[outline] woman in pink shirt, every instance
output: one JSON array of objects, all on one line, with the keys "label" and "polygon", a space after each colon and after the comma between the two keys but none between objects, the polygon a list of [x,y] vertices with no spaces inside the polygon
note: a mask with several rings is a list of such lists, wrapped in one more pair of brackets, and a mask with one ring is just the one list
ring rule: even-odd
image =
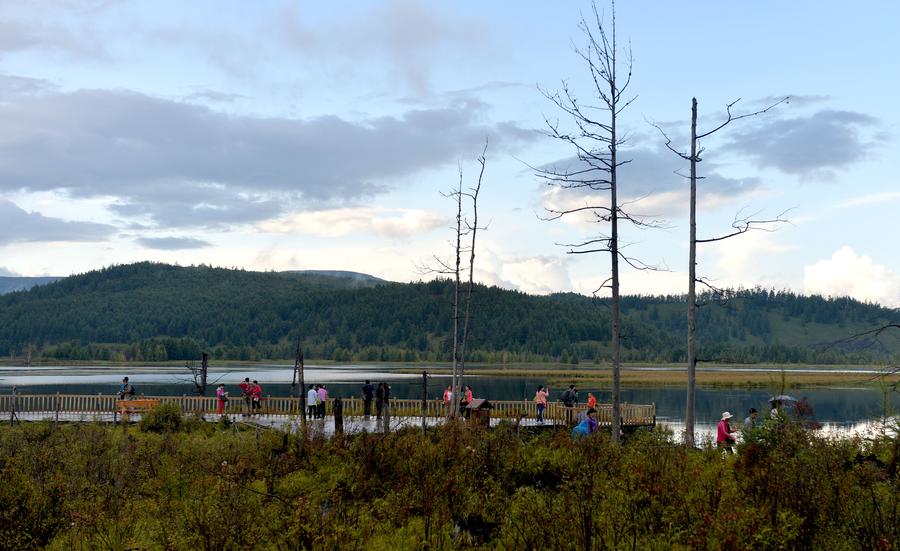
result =
[{"label": "woman in pink shirt", "polygon": [[547,405],[548,399],[548,392],[544,387],[539,385],[535,396],[535,400],[537,404],[537,423],[542,424],[544,421],[544,412]]},{"label": "woman in pink shirt", "polygon": [[730,453],[734,454],[733,446],[735,442],[735,438],[731,435],[736,431],[730,427],[729,421],[733,416],[727,411],[722,414],[722,418],[718,424],[716,441],[718,447],[723,449]]},{"label": "woman in pink shirt", "polygon": [[220,416],[223,412],[224,407],[227,400],[227,394],[224,383],[219,383],[216,393],[217,396],[218,406],[217,412]]}]

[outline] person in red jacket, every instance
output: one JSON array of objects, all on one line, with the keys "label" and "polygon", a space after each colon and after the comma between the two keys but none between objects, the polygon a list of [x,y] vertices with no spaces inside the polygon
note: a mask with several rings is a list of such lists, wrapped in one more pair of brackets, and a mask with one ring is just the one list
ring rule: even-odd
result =
[{"label": "person in red jacket", "polygon": [[245,416],[249,416],[251,412],[252,408],[252,385],[248,376],[239,385],[241,391],[241,395],[245,405],[245,412],[242,414]]},{"label": "person in red jacket", "polygon": [[251,387],[251,396],[252,412],[259,413],[261,406],[261,399],[262,391],[258,381],[254,380]]},{"label": "person in red jacket", "polygon": [[596,398],[592,393],[588,393],[587,405],[589,409],[596,408],[597,403],[597,399]]}]

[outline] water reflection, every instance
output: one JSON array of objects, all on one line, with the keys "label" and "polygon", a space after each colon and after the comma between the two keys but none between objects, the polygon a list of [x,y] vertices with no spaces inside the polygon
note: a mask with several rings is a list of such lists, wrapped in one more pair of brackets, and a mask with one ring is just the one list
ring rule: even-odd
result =
[{"label": "water reflection", "polygon": [[[61,393],[80,394],[114,394],[123,376],[127,374],[139,393],[147,395],[189,395],[193,393],[193,384],[189,372],[183,367],[58,366],[54,367],[0,367],[0,393],[9,393],[11,385],[16,385],[20,393],[33,394]],[[876,388],[791,389],[798,398],[806,398],[819,421],[838,424],[858,423],[900,410],[900,392],[883,393]],[[395,371],[400,366],[372,365],[332,366],[308,365],[304,373],[307,384],[327,383],[332,397],[360,396],[364,380],[390,382],[393,397],[419,399],[424,395],[421,374],[406,374]],[[723,411],[730,411],[741,421],[752,406],[764,413],[768,410],[769,390],[732,388],[698,388],[696,392],[696,418],[699,426],[712,433]],[[210,368],[208,382],[212,388],[221,381],[236,396],[238,383],[245,377],[259,381],[266,395],[287,396],[298,391],[291,387],[292,366],[255,364],[251,365],[224,365]],[[658,421],[671,425],[677,434],[684,411],[685,389],[677,387],[649,388],[623,388],[622,401],[629,403],[656,403]],[[507,377],[469,376],[465,382],[472,385],[475,396],[503,400],[531,400],[538,385],[546,381],[535,377]],[[450,378],[446,375],[429,375],[425,392],[428,399],[439,399]],[[581,388],[581,400],[585,400],[589,390],[602,401],[610,401],[609,388]],[[551,388],[551,400],[558,401],[563,388]]]}]

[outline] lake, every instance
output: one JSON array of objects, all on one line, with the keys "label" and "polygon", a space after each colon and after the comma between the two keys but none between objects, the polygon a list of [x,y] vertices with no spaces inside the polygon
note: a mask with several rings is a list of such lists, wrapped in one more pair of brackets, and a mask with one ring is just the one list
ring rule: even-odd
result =
[{"label": "lake", "polygon": [[[73,394],[115,394],[123,376],[128,375],[138,393],[148,395],[190,395],[193,391],[192,377],[185,367],[95,366],[0,367],[0,393],[9,393],[15,384],[19,393],[32,394],[68,393]],[[881,417],[887,405],[893,413],[900,411],[900,392],[885,393],[874,387],[842,387],[836,388],[790,389],[788,394],[807,399],[819,421],[839,425],[850,425]],[[396,398],[422,398],[422,375],[399,373],[400,365],[308,365],[305,370],[306,383],[327,383],[331,397],[360,396],[363,381],[388,381]],[[741,421],[750,407],[755,407],[764,415],[768,410],[769,390],[754,388],[698,388],[696,392],[696,418],[699,425],[714,426],[723,411],[730,411]],[[255,364],[251,365],[225,365],[210,367],[208,395],[213,395],[215,384],[222,381],[234,396],[239,395],[237,384],[245,377],[259,381],[264,393],[273,396],[291,395],[292,366]],[[647,387],[623,388],[621,401],[632,403],[656,403],[659,421],[677,427],[684,414],[685,389],[678,387]],[[532,400],[538,384],[545,382],[537,377],[474,376],[466,377],[466,383],[472,385],[476,397],[503,400]],[[429,375],[427,389],[428,399],[439,399],[450,380],[449,375]],[[610,401],[609,388],[580,388],[580,400],[585,401],[589,390],[601,401]],[[551,400],[558,400],[564,388],[551,389]]]}]

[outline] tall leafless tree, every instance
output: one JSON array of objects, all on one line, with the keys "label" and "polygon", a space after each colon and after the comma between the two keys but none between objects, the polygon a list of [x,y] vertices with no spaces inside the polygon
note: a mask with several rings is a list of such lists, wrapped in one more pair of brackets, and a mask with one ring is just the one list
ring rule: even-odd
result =
[{"label": "tall leafless tree", "polygon": [[615,1],[611,1],[610,21],[605,25],[596,5],[592,3],[592,19],[581,17],[579,25],[586,43],[583,47],[575,46],[575,52],[586,64],[593,84],[590,102],[582,103],[564,80],[559,91],[551,92],[541,88],[543,94],[572,120],[576,128],[571,132],[561,129],[559,123],[546,118],[548,135],[573,147],[577,160],[574,164],[535,168],[538,177],[548,185],[565,190],[600,191],[609,193],[609,204],[585,204],[570,208],[548,209],[547,219],[556,219],[571,215],[591,214],[593,222],[609,223],[609,235],[601,234],[577,243],[565,244],[570,254],[609,253],[611,266],[610,275],[595,293],[607,287],[611,293],[611,303],[612,427],[612,438],[618,442],[621,429],[620,395],[621,391],[620,345],[622,333],[620,310],[620,260],[640,271],[654,268],[623,254],[620,242],[620,221],[639,226],[655,226],[655,222],[625,211],[619,198],[618,168],[630,162],[619,157],[619,149],[626,141],[618,126],[619,115],[636,99],[627,91],[631,81],[633,60],[630,45],[623,50],[624,62],[620,62],[616,31]]},{"label": "tall leafless tree", "polygon": [[[455,244],[453,260],[449,263],[436,254],[433,258],[435,265],[420,267],[420,272],[451,275],[454,282],[452,309],[453,333],[452,357],[453,361],[451,387],[454,398],[448,411],[449,416],[454,417],[458,416],[465,367],[466,349],[470,333],[473,304],[475,253],[477,232],[487,228],[478,226],[478,201],[486,166],[486,155],[488,144],[487,138],[482,153],[477,159],[480,169],[476,184],[468,189],[464,188],[462,168],[459,170],[459,185],[449,192],[441,195],[454,199],[456,209],[454,235]],[[464,212],[464,204],[467,200],[471,205],[471,221]],[[462,258],[468,252],[468,268],[462,268]],[[463,291],[463,272],[467,270],[467,288]],[[465,291],[465,302],[461,305],[461,296]]]},{"label": "tall leafless tree", "polygon": [[654,125],[666,140],[665,144],[668,149],[689,163],[690,167],[689,181],[690,185],[689,244],[689,266],[687,304],[687,392],[685,416],[684,444],[694,447],[696,369],[697,359],[695,337],[697,300],[696,287],[697,282],[705,285],[718,294],[722,294],[723,290],[713,287],[708,280],[697,276],[696,271],[696,244],[722,241],[743,234],[754,229],[769,230],[773,224],[785,222],[781,215],[773,219],[756,219],[752,216],[746,217],[736,216],[730,233],[708,239],[698,239],[696,229],[696,202],[698,177],[697,166],[702,160],[701,155],[704,150],[699,144],[701,140],[710,136],[721,130],[734,121],[763,114],[778,105],[788,101],[786,97],[761,110],[735,115],[732,109],[739,99],[726,105],[726,116],[724,121],[706,132],[697,132],[697,98],[692,98],[690,152],[683,152],[673,147],[671,139],[659,125]]}]

